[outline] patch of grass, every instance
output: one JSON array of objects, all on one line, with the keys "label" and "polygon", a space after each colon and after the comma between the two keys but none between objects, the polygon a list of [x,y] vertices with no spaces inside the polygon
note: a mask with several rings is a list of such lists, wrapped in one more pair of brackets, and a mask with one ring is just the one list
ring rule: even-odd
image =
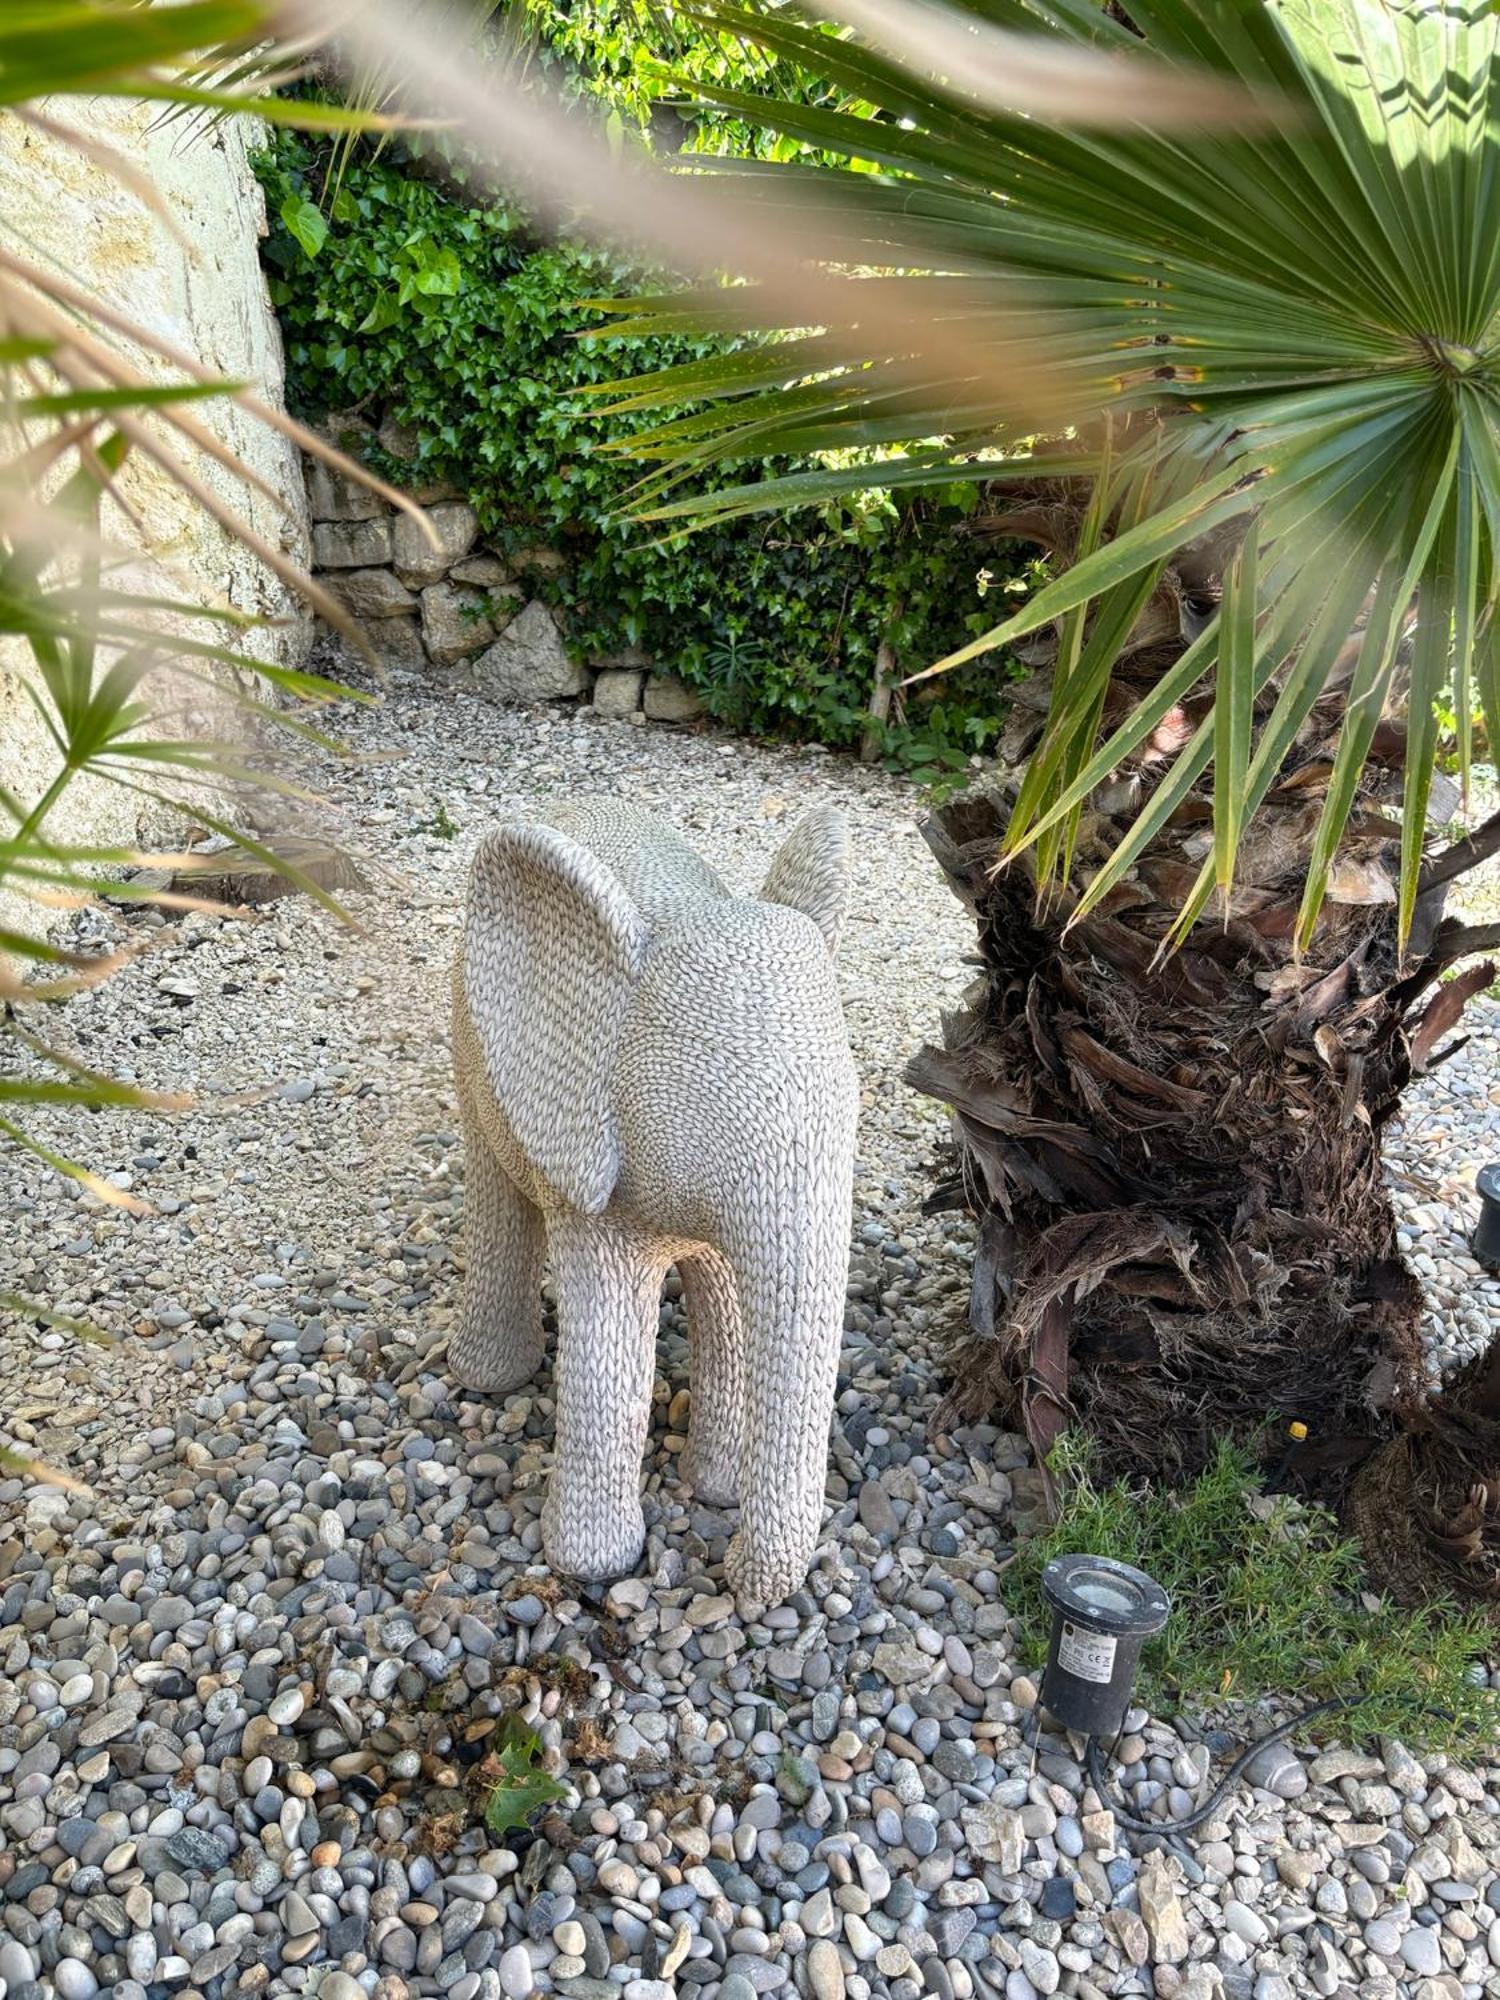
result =
[{"label": "patch of grass", "polygon": [[1358,1543],[1343,1537],[1330,1511],[1266,1492],[1248,1457],[1227,1442],[1193,1484],[1176,1492],[1098,1484],[1091,1475],[1087,1447],[1075,1438],[1064,1438],[1050,1460],[1061,1500],[1059,1520],[1022,1543],[1007,1578],[1012,1607],[1023,1619],[1035,1659],[1043,1659],[1051,1620],[1039,1586],[1043,1566],[1055,1555],[1080,1552],[1110,1556],[1144,1569],[1165,1587],[1174,1605],[1167,1627],[1143,1654],[1142,1696],[1160,1710],[1269,1696],[1300,1706],[1334,1696],[1365,1695],[1358,1708],[1313,1722],[1309,1733],[1348,1738],[1383,1732],[1429,1748],[1456,1748],[1500,1727],[1500,1697],[1470,1677],[1471,1665],[1495,1649],[1495,1629],[1482,1614],[1448,1606],[1407,1610],[1370,1595]]}]

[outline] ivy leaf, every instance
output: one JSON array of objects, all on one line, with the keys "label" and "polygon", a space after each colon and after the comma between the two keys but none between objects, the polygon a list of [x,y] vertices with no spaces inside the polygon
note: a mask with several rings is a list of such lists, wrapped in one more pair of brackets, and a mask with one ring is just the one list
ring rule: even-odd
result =
[{"label": "ivy leaf", "polygon": [[539,1765],[540,1746],[538,1736],[512,1715],[503,1717],[495,1738],[495,1746],[480,1765],[481,1779],[489,1788],[484,1807],[484,1821],[491,1831],[498,1834],[525,1826],[534,1811],[565,1796],[567,1788]]},{"label": "ivy leaf", "polygon": [[457,296],[462,289],[462,274],[456,253],[450,248],[444,248],[435,257],[425,260],[415,279],[415,288],[419,293],[432,296]]},{"label": "ivy leaf", "polygon": [[396,324],[400,318],[400,305],[386,288],[379,293],[367,314],[355,330],[358,334],[379,333]]},{"label": "ivy leaf", "polygon": [[287,196],[279,208],[280,220],[299,245],[309,260],[315,260],[328,238],[328,223],[317,204],[296,193]]}]

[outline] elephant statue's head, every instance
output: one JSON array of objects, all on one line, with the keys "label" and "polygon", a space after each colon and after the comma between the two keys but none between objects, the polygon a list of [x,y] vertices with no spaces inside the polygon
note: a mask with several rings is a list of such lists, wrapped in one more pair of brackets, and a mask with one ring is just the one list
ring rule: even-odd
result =
[{"label": "elephant statue's head", "polygon": [[552,1197],[588,1215],[653,1188],[655,1220],[724,1179],[724,1147],[748,1119],[757,1127],[796,1115],[789,1095],[853,1083],[833,964],[847,896],[847,829],[842,815],[827,807],[805,816],[776,854],[758,897],[736,897],[676,832],[638,808],[600,800],[555,810],[549,821],[502,827],[487,835],[476,854],[465,937],[464,986],[494,1099],[527,1159]]}]

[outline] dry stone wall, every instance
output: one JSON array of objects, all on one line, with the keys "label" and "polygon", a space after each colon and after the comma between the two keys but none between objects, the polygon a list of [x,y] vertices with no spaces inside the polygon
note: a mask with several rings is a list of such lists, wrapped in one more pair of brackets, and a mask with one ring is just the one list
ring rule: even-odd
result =
[{"label": "dry stone wall", "polygon": [[[644,652],[590,661],[573,658],[549,606],[533,591],[537,578],[567,567],[565,553],[537,548],[504,557],[484,545],[477,514],[450,485],[412,484],[408,492],[422,506],[433,540],[405,513],[311,459],[306,471],[314,566],[324,587],[344,605],[382,665],[428,674],[436,686],[462,686],[494,701],[526,704],[564,700],[592,704],[601,714],[643,721],[688,722],[704,712],[697,692],[674,676],[657,672]],[[362,417],[346,414],[328,419],[327,434],[342,449],[355,455],[375,446],[400,462],[414,456],[414,439],[391,420],[377,430]]]},{"label": "dry stone wall", "polygon": [[[0,203],[15,242],[142,326],[280,405],[283,380],[282,344],[259,263],[258,240],[265,230],[264,200],[246,155],[264,128],[238,119],[190,136],[180,123],[162,121],[158,105],[84,96],[57,107],[57,119],[82,141],[70,146],[48,127],[0,117]],[[143,452],[131,453],[118,484],[130,512],[110,511],[105,525],[114,545],[141,558],[115,575],[117,585],[232,609],[267,620],[235,636],[240,650],[273,663],[296,664],[304,654],[310,630],[297,601],[265,564]],[[298,451],[287,439],[225,399],[197,404],[196,418],[251,469],[257,484],[238,479],[207,451],[178,446],[195,478],[298,564],[307,560],[306,520]],[[24,684],[30,658],[18,640],[0,640],[0,783],[25,802],[35,798],[56,771],[56,750]],[[86,778],[71,784],[47,824],[58,840],[106,844],[150,840],[158,830],[137,791]],[[149,686],[152,704],[168,734],[215,733],[221,724],[200,688],[164,686],[159,675]],[[177,379],[180,369],[122,340],[122,351],[148,376]],[[0,923],[35,928],[37,909],[0,890]],[[155,190],[154,208],[111,168],[111,158],[124,159]]]}]

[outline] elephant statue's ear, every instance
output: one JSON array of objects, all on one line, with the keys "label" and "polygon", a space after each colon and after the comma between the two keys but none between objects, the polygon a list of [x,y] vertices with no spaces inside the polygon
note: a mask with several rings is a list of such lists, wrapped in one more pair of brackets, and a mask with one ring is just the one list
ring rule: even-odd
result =
[{"label": "elephant statue's ear", "polygon": [[762,900],[792,907],[809,917],[821,932],[831,956],[836,955],[847,895],[849,844],[847,820],[837,808],[821,806],[801,819],[776,854],[761,891]]},{"label": "elephant statue's ear", "polygon": [[464,990],[493,1093],[512,1133],[531,1163],[566,1202],[587,1214],[604,1209],[619,1174],[619,1150],[613,1095],[618,1044],[649,941],[645,921],[615,876],[597,857],[550,826],[527,824],[495,830],[481,842],[473,865],[464,942]]}]

